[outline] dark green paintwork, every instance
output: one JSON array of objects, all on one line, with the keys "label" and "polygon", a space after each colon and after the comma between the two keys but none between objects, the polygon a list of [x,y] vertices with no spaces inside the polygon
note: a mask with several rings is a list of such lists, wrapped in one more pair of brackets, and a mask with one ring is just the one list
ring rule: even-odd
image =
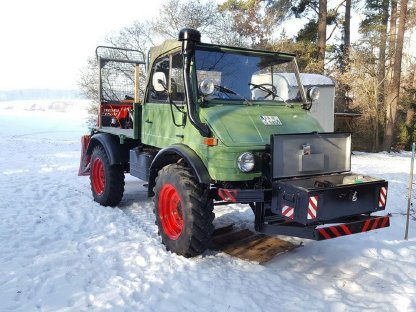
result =
[{"label": "dark green paintwork", "polygon": [[[169,105],[158,103],[148,103],[143,105],[142,126],[142,143],[162,148],[178,143],[187,145],[197,153],[204,163],[213,179],[223,181],[239,181],[250,180],[260,176],[262,172],[242,173],[237,166],[237,159],[240,154],[247,151],[263,151],[266,145],[270,143],[270,135],[277,133],[294,133],[318,131],[322,130],[318,123],[306,110],[302,109],[300,105],[290,108],[284,105],[256,105],[250,106],[234,104],[219,104],[208,107],[200,108],[200,119],[209,125],[218,141],[218,145],[209,147],[203,144],[203,138],[195,128],[188,122],[184,128],[174,126]],[[265,126],[260,119],[261,115],[278,116],[283,126]],[[181,113],[175,112],[175,116],[180,120]]]},{"label": "dark green paintwork", "polygon": [[[319,124],[308,112],[297,105],[292,108],[284,105],[255,105],[251,106],[243,105],[234,105],[215,105],[202,109],[202,115],[213,130],[217,137],[227,146],[264,146],[270,143],[270,134],[304,133],[322,130]],[[262,116],[277,116],[283,125],[265,125],[259,117]]]}]

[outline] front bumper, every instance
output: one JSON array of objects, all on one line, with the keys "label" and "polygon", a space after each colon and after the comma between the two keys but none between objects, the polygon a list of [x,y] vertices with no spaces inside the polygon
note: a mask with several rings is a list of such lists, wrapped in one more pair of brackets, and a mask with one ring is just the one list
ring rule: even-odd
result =
[{"label": "front bumper", "polygon": [[304,226],[290,222],[272,223],[264,224],[261,230],[262,233],[268,234],[294,236],[314,240],[324,240],[331,239],[354,234],[362,233],[390,226],[390,215],[383,216],[358,216],[358,220],[321,227],[309,226]]},{"label": "front bumper", "polygon": [[[216,199],[221,200],[223,204],[232,203],[253,203],[253,208],[255,216],[255,230],[267,234],[292,236],[314,240],[324,240],[360,233],[366,232],[390,226],[390,215],[380,216],[372,216],[366,213],[352,213],[347,216],[327,215],[327,219],[321,219],[310,224],[304,224],[299,222],[294,218],[279,214],[270,213],[272,209],[268,209],[272,195],[272,189],[251,190],[241,189],[230,189],[218,188]],[[269,203],[268,207],[265,203]],[[385,205],[381,208],[385,209]]]}]

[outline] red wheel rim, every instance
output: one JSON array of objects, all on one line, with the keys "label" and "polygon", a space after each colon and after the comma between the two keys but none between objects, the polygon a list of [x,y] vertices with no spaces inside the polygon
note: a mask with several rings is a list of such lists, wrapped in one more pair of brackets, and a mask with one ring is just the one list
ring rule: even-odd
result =
[{"label": "red wheel rim", "polygon": [[91,172],[92,174],[92,180],[91,178],[93,188],[95,193],[98,195],[102,195],[104,191],[105,185],[105,175],[103,162],[100,158],[96,158],[93,160]]},{"label": "red wheel rim", "polygon": [[183,229],[183,216],[182,207],[181,203],[180,198],[174,186],[170,184],[165,184],[162,188],[159,194],[158,205],[158,212],[162,227],[164,232],[169,238],[173,240],[177,240],[181,234]]}]

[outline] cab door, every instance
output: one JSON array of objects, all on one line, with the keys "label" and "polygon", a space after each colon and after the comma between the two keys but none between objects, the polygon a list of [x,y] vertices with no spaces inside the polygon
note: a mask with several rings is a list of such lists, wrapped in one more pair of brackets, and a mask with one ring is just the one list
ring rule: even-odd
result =
[{"label": "cab door", "polygon": [[142,143],[161,148],[166,147],[175,143],[181,143],[183,140],[184,126],[186,119],[185,108],[186,110],[184,84],[182,67],[183,63],[181,55],[177,53],[172,55],[162,57],[156,60],[151,71],[147,95],[143,106],[142,125]]}]

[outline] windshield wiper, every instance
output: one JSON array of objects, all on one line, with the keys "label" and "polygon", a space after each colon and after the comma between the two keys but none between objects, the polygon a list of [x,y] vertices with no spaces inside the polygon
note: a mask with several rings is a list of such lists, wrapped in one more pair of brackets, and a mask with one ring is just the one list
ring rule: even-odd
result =
[{"label": "windshield wiper", "polygon": [[236,92],[226,87],[218,85],[214,85],[214,88],[221,92],[228,94],[239,95]]},{"label": "windshield wiper", "polygon": [[214,85],[214,88],[219,91],[223,93],[228,94],[236,95],[241,98],[244,99],[244,104],[249,105],[253,105],[250,101],[243,96],[238,93],[235,91],[223,86],[218,85]]},{"label": "windshield wiper", "polygon": [[[292,108],[293,106],[294,105],[289,103],[278,94],[277,95],[277,90],[275,86],[272,84],[266,83],[260,84],[248,83],[249,86],[253,86],[253,88],[251,88],[251,91],[255,89],[258,89],[267,93],[267,94],[263,99],[271,95],[273,96],[272,100],[273,100],[277,97],[281,99],[285,104],[287,106]],[[271,87],[271,89],[270,89],[265,86]]]}]

